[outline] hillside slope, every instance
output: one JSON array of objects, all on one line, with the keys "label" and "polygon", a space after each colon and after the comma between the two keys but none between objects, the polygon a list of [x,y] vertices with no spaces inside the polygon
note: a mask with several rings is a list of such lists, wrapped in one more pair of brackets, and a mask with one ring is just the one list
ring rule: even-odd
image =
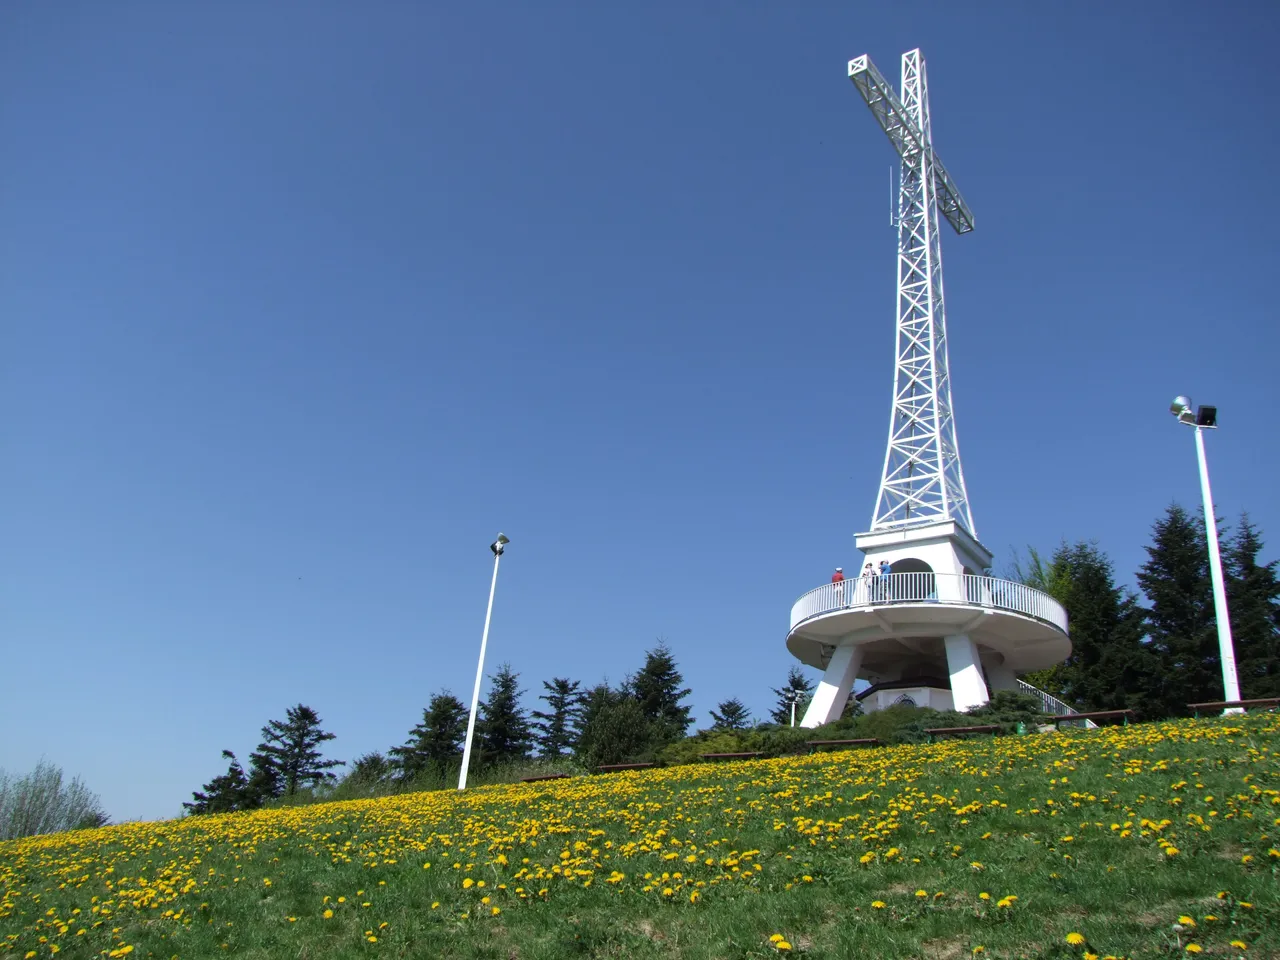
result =
[{"label": "hillside slope", "polygon": [[1171,956],[1199,950],[1214,956],[1280,956],[1280,773],[1275,762],[1280,715],[1263,715],[824,754],[745,763],[703,764],[534,784],[431,793],[106,828],[0,844],[0,954],[18,957],[377,957],[560,958],[578,956],[745,958],[789,953],[811,957],[1006,957]]}]

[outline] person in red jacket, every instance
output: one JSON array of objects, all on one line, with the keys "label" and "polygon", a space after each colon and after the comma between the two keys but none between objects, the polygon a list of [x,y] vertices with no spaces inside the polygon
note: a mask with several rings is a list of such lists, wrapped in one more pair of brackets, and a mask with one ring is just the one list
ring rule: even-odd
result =
[{"label": "person in red jacket", "polygon": [[837,567],[832,576],[832,582],[835,586],[836,603],[840,606],[844,605],[845,592],[844,585],[844,576],[842,571],[842,567]]}]

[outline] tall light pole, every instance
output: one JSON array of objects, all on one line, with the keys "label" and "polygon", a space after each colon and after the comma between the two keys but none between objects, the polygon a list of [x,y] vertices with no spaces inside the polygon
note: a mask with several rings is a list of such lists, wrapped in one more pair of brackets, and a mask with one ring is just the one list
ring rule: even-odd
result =
[{"label": "tall light pole", "polygon": [[[1229,702],[1240,700],[1240,694],[1219,545],[1216,521],[1203,438],[1203,429],[1216,429],[1217,409],[1213,406],[1201,406],[1193,411],[1190,397],[1180,396],[1175,398],[1170,410],[1180,423],[1194,427],[1209,556],[1210,568],[1224,688],[1224,699]],[[1242,708],[1228,708],[1225,713],[1242,712]]]},{"label": "tall light pole", "polygon": [[509,540],[504,534],[500,533],[490,548],[495,559],[478,663],[467,729],[463,756],[458,785],[458,791],[465,790],[468,773],[478,707],[478,703],[483,674],[483,669],[492,612],[500,559]]}]

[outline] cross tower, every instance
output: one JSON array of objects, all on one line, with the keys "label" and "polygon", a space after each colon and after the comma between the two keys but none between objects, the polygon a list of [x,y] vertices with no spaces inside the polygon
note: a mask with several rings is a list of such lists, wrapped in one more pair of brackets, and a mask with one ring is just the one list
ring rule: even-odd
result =
[{"label": "cross tower", "polygon": [[903,55],[900,99],[866,54],[849,62],[849,76],[901,158],[898,207],[897,322],[894,392],[887,450],[871,530],[878,531],[953,519],[976,537],[958,450],[950,389],[938,209],[959,234],[973,230],[973,216],[932,147],[930,117],[925,63],[918,49]]},{"label": "cross tower", "polygon": [[895,365],[893,397],[888,443],[871,528],[854,541],[867,560],[867,574],[822,586],[803,595],[793,607],[787,648],[802,661],[825,671],[801,724],[813,727],[839,718],[858,677],[872,684],[857,696],[866,710],[899,702],[966,711],[986,702],[992,690],[1019,689],[1016,673],[1049,666],[1070,654],[1065,610],[1052,598],[1027,586],[987,576],[993,555],[977,540],[957,446],[950,383],[940,247],[939,214],[960,234],[973,230],[973,216],[933,148],[925,64],[919,49],[903,54],[900,96],[865,55],[849,62],[848,75],[900,157]]}]

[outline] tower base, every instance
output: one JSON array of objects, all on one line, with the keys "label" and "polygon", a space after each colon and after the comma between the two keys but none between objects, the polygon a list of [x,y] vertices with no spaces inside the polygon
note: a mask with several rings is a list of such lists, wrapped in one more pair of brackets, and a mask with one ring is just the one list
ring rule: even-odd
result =
[{"label": "tower base", "polygon": [[858,535],[857,546],[863,550],[872,573],[808,592],[793,608],[788,647],[800,660],[825,671],[801,725],[812,728],[840,718],[856,679],[869,680],[873,686],[858,697],[867,711],[907,702],[936,709],[971,710],[988,703],[992,691],[1017,688],[1016,672],[1044,668],[1069,656],[1065,611],[1050,597],[1025,585],[987,577],[992,554],[954,521],[945,521],[907,529]]}]

